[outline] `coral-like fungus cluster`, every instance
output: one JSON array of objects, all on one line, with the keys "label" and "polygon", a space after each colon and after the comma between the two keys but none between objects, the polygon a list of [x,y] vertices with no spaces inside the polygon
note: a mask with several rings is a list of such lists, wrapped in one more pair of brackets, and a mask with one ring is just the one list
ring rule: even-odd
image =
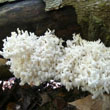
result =
[{"label": "coral-like fungus cluster", "polygon": [[8,37],[4,40],[3,51],[0,52],[0,54],[5,58],[10,60],[6,63],[10,66],[10,70],[15,76],[16,77],[21,79],[21,83],[22,85],[26,83],[37,86],[41,84],[43,82],[47,81],[51,79],[60,80],[61,82],[66,88],[68,90],[72,89],[73,87],[77,87],[82,89],[84,91],[88,91],[93,94],[93,97],[97,97],[98,95],[102,95],[104,92],[109,93],[110,89],[110,48],[105,46],[104,44],[99,41],[101,40],[95,41],[88,41],[84,40],[78,35],[73,34],[73,40],[67,40],[66,42],[67,46],[65,48],[62,44],[63,40],[58,38],[51,30],[47,31],[44,35],[39,37],[37,36],[33,33],[29,33],[26,31],[20,31],[18,28],[18,33],[14,32],[13,31],[11,37]]}]

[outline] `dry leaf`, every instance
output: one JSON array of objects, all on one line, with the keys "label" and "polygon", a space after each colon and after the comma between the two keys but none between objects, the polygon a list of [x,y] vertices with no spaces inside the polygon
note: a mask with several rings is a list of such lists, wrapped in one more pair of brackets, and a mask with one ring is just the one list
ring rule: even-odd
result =
[{"label": "dry leaf", "polygon": [[100,99],[93,99],[92,100],[91,95],[90,95],[86,97],[75,101],[74,102],[70,102],[69,104],[74,106],[79,110],[102,110],[102,100]]}]

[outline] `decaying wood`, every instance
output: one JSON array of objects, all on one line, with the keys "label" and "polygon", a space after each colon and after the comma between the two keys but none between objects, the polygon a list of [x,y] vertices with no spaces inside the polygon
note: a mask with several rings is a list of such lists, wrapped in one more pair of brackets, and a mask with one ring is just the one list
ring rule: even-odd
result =
[{"label": "decaying wood", "polygon": [[77,23],[77,17],[75,11],[76,10],[72,7],[71,6],[65,7],[56,11],[45,12],[45,5],[43,1],[41,0],[22,0],[22,1],[4,5],[5,6],[0,7],[0,47],[1,49],[3,42],[2,44],[2,39],[6,37],[7,35],[9,36],[12,31],[16,31],[16,28],[21,28],[19,29],[27,30],[33,32],[34,32],[38,35],[40,35],[44,34],[44,33],[49,27],[51,30],[55,29],[56,35],[63,38],[64,39],[71,39],[73,32],[78,33],[80,32],[80,28],[78,24]]}]

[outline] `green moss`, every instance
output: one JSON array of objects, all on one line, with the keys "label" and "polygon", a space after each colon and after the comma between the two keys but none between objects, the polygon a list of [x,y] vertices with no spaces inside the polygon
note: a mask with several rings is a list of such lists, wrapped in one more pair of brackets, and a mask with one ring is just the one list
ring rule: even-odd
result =
[{"label": "green moss", "polygon": [[76,4],[72,5],[75,7],[78,18],[78,22],[80,25],[82,29],[82,33],[83,37],[84,38],[88,40],[96,40],[100,38],[104,43],[105,45],[110,46],[110,19],[110,2],[105,1],[101,1],[97,2],[96,0],[88,0],[90,1],[81,2],[80,5],[74,5]]},{"label": "green moss", "polygon": [[100,25],[101,23],[102,25],[102,19],[99,18],[95,16],[92,16],[93,20],[95,23]]}]

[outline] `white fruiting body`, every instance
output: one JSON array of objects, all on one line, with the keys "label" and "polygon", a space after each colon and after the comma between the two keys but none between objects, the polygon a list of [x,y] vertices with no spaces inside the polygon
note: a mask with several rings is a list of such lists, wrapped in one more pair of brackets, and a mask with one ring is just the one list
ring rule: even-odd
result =
[{"label": "white fruiting body", "polygon": [[82,38],[78,35],[73,34],[73,40],[70,41],[69,39],[67,42],[67,47],[65,47],[65,53],[63,57],[61,62],[58,64],[57,69],[59,71],[60,75],[59,74],[62,84],[66,86],[67,90],[69,90],[73,88],[74,87],[82,87],[80,88],[84,91],[88,91],[93,94],[93,97],[98,97],[96,96],[101,95],[105,92],[109,93],[110,89],[110,48],[106,47],[105,46],[104,44],[99,41],[101,40],[95,41],[88,41],[81,39]]},{"label": "white fruiting body", "polygon": [[10,70],[15,76],[16,77],[21,79],[21,85],[27,83],[31,85],[35,85],[37,86],[51,78],[53,78],[56,74],[55,66],[56,66],[58,61],[57,61],[62,54],[61,50],[60,50],[62,47],[62,40],[56,37],[51,31],[47,31],[44,36],[37,37],[39,36],[34,35],[34,33],[29,33],[29,35],[27,31],[24,32],[18,29],[18,34],[14,32],[12,33],[11,37],[7,37],[4,41],[3,50],[1,53],[4,57],[5,58],[10,60],[6,63],[9,65],[10,65]]},{"label": "white fruiting body", "polygon": [[39,37],[33,34],[34,33],[28,33],[26,30],[25,32],[18,30],[18,34],[14,32],[12,33],[11,37],[7,37],[4,41],[3,50],[4,51],[0,52],[4,57],[5,58],[10,60],[6,63],[10,65],[10,71],[12,71],[15,76],[16,77],[21,79],[21,83],[22,85],[26,83],[32,85],[32,84],[37,86],[41,84],[41,83],[51,79],[56,79],[61,80],[61,82],[66,88],[68,90],[72,89],[74,87],[79,87],[84,91],[88,91],[93,94],[93,97],[97,97],[98,95],[102,95],[104,92],[109,93],[110,89],[110,48],[105,46],[104,44],[99,41],[101,40],[95,41],[88,41],[84,40],[78,35],[73,34],[73,40],[69,40],[66,42],[68,46],[64,47],[62,45],[62,40],[55,36],[53,32],[49,31],[47,31],[44,35]]}]

